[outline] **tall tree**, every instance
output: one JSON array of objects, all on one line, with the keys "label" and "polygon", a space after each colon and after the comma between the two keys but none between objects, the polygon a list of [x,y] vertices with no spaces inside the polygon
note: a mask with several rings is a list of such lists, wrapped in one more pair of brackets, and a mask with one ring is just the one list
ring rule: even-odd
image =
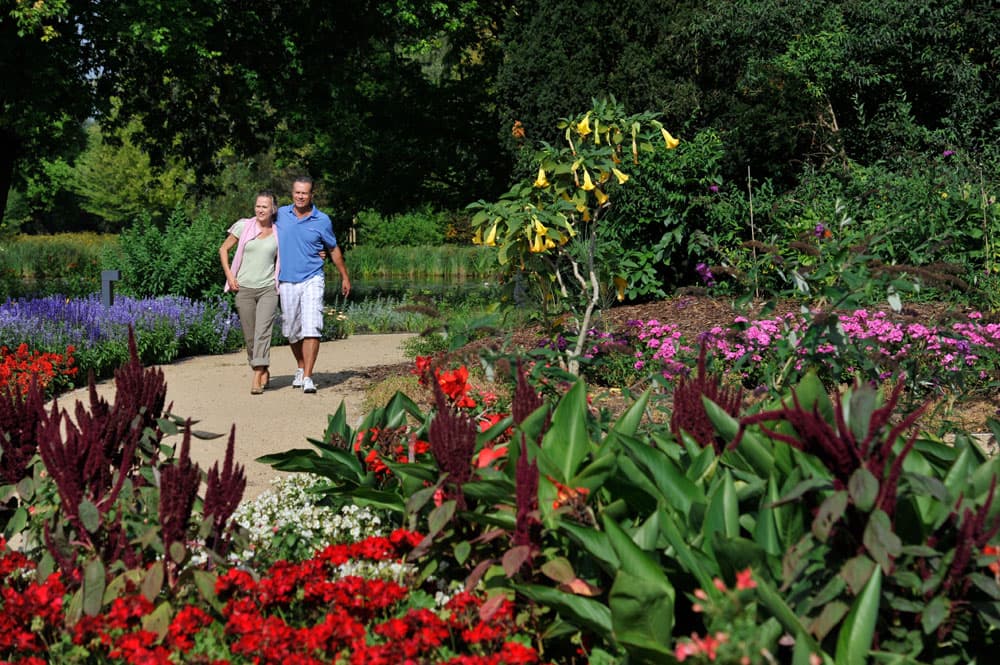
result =
[{"label": "tall tree", "polygon": [[[85,117],[96,116],[110,134],[135,119],[141,129],[131,137],[160,165],[170,153],[180,155],[202,176],[217,169],[219,149],[228,146],[251,155],[276,144],[279,161],[314,170],[332,181],[361,174],[369,182],[368,197],[388,191],[370,167],[386,168],[386,160],[372,157],[396,150],[409,178],[394,178],[389,193],[411,191],[399,201],[413,200],[414,194],[462,184],[444,141],[428,141],[428,135],[449,133],[429,121],[437,119],[464,125],[463,134],[476,142],[488,123],[480,109],[466,106],[487,104],[486,86],[460,85],[471,70],[488,82],[489,69],[465,66],[491,25],[492,17],[473,0],[358,0],[336,3],[313,0],[175,0],[169,3],[128,0],[110,3],[93,0],[37,0],[34,4],[0,0],[4,84],[0,122],[0,189],[5,195],[18,169],[30,168],[49,138],[78,129]],[[461,56],[453,63],[441,58],[436,80],[416,55],[448,49]],[[461,153],[468,164],[497,151],[475,149],[475,142]],[[415,157],[436,152],[433,169]],[[35,6],[34,12],[12,11],[13,6]],[[495,173],[492,163],[478,172]],[[505,12],[501,2],[490,11]],[[432,101],[439,96],[456,104]],[[61,137],[51,144],[66,145]]]}]

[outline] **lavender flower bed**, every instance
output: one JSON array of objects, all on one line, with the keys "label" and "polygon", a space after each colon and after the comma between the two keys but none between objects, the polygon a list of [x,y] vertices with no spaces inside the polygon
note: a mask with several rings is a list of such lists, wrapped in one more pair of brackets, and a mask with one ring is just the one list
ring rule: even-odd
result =
[{"label": "lavender flower bed", "polygon": [[125,359],[129,325],[134,328],[141,358],[147,364],[170,362],[179,356],[228,352],[240,346],[243,340],[236,314],[226,300],[200,301],[174,296],[138,299],[120,296],[111,307],[104,307],[97,295],[75,299],[59,295],[27,300],[9,300],[0,306],[0,344],[13,348],[22,343],[37,351],[64,352],[67,346],[75,347],[82,380],[86,380],[87,371],[93,369],[99,378],[106,375]]}]

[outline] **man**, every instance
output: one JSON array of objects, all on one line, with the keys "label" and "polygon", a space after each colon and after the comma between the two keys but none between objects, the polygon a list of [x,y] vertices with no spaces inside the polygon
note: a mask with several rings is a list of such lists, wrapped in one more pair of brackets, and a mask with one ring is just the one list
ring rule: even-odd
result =
[{"label": "man", "polygon": [[316,393],[316,388],[312,374],[318,354],[323,327],[324,257],[329,255],[341,276],[341,292],[345,297],[349,294],[351,285],[342,252],[334,235],[330,218],[313,205],[313,179],[307,176],[295,178],[292,188],[293,204],[279,208],[276,223],[280,256],[279,295],[282,314],[282,333],[288,339],[298,367],[292,383],[293,387],[301,387],[304,393]]}]

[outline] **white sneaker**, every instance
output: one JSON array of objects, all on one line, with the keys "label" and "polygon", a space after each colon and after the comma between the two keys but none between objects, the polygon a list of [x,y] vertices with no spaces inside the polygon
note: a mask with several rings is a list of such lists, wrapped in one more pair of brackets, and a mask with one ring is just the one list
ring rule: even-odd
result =
[{"label": "white sneaker", "polygon": [[304,377],[302,380],[302,388],[304,393],[316,393],[317,389],[311,377]]},{"label": "white sneaker", "polygon": [[304,370],[300,368],[297,369],[291,384],[293,388],[300,388],[303,386]]}]

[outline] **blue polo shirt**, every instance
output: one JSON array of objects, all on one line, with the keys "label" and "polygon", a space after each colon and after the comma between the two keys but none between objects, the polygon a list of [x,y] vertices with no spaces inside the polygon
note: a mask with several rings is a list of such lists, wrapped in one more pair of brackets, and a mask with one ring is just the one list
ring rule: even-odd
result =
[{"label": "blue polo shirt", "polygon": [[279,282],[301,282],[323,272],[324,260],[318,255],[323,248],[329,250],[337,246],[330,218],[314,206],[310,214],[301,219],[296,216],[293,205],[279,207],[275,224],[278,235],[280,258],[280,267]]}]

